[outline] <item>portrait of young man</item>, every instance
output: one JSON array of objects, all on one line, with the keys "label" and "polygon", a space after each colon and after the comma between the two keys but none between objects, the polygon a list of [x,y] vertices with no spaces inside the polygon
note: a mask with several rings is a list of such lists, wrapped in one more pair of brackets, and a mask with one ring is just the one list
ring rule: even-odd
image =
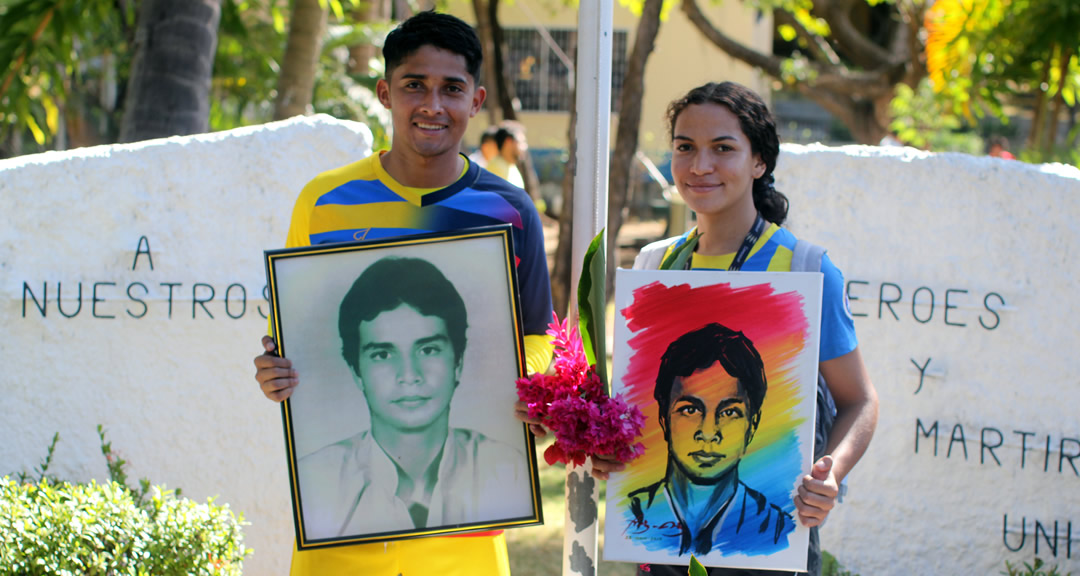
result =
[{"label": "portrait of young man", "polygon": [[[524,454],[517,448],[472,429],[451,426],[451,402],[461,383],[469,324],[466,304],[455,286],[432,262],[419,258],[389,256],[376,261],[361,273],[340,302],[337,324],[341,342],[340,353],[367,405],[370,428],[302,457],[297,463],[306,538],[316,539],[399,532],[504,519],[529,515],[528,464]],[[500,496],[512,494],[511,487],[519,487],[517,503]]]},{"label": "portrait of young man", "polygon": [[788,547],[787,536],[795,527],[792,516],[768,500],[763,494],[739,480],[739,465],[758,429],[767,388],[764,364],[752,342],[743,334],[715,322],[681,336],[668,346],[661,360],[654,392],[669,457],[664,479],[629,493],[630,517],[627,533],[649,531],[653,547],[701,556],[718,549],[758,555]]},{"label": "portrait of young man", "polygon": [[[296,247],[345,241],[405,236],[427,232],[451,231],[502,223],[511,224],[528,371],[546,370],[552,351],[544,333],[551,316],[550,284],[539,217],[530,198],[521,190],[476,165],[459,153],[467,123],[480,111],[487,93],[476,81],[482,62],[481,45],[473,29],[459,18],[434,12],[421,12],[403,22],[384,41],[385,77],[376,84],[379,101],[391,112],[393,131],[390,149],[316,176],[302,191],[294,208],[285,247]],[[294,552],[291,573],[295,576],[350,573],[391,576],[417,574],[501,576],[509,574],[505,539],[500,531],[457,537],[433,537]],[[256,378],[264,395],[278,403],[288,398],[304,379],[288,358],[277,357],[272,337],[262,339],[263,354],[255,358]],[[356,515],[376,513],[357,509]]]}]

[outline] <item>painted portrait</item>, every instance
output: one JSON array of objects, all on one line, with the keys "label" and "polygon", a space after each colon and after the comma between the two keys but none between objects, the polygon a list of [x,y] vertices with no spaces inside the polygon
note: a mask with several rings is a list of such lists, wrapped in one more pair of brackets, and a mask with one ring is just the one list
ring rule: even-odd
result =
[{"label": "painted portrait", "polygon": [[801,476],[811,470],[813,449],[821,283],[820,274],[617,270],[612,390],[641,408],[647,419],[644,435],[645,454],[608,480],[605,559],[645,563],[688,564],[691,554],[707,566],[805,571],[809,530],[798,525],[792,495]]},{"label": "painted portrait", "polygon": [[509,409],[516,397],[515,380],[523,367],[508,236],[494,230],[489,233],[456,234],[275,252],[272,263],[275,322],[282,352],[291,359],[302,383],[283,407],[299,547],[306,548],[531,524],[539,522],[536,468],[531,438]]}]

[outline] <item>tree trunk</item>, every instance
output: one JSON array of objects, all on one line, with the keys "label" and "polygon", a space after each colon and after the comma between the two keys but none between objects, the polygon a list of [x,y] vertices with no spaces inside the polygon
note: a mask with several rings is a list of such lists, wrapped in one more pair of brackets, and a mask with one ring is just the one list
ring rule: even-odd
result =
[{"label": "tree trunk", "polygon": [[496,87],[496,96],[504,120],[516,120],[517,118],[513,103],[516,95],[508,72],[505,55],[506,49],[504,34],[498,18],[498,12],[499,0],[488,0],[488,24],[490,28],[492,40],[492,61],[494,77],[488,82]]},{"label": "tree trunk", "polygon": [[[570,97],[568,139],[568,159],[566,163],[562,185],[562,205],[559,212],[559,223],[558,240],[551,277],[553,304],[553,310],[559,313],[561,317],[568,317],[572,276],[573,200],[574,182],[576,174],[576,124],[577,120],[576,97],[576,82],[575,87],[571,92]],[[571,48],[576,65],[577,57],[576,42]]]},{"label": "tree trunk", "polygon": [[295,0],[290,19],[288,37],[278,82],[274,108],[274,120],[281,120],[306,113],[312,101],[315,76],[322,44],[322,37],[326,24],[327,14],[320,4],[320,0]]},{"label": "tree trunk", "polygon": [[209,96],[220,14],[220,0],[145,0],[140,8],[124,114],[120,134],[120,142],[132,142],[154,138],[202,133],[209,129]]},{"label": "tree trunk", "polygon": [[634,42],[628,62],[621,95],[615,149],[612,155],[609,173],[607,244],[607,293],[610,300],[614,295],[614,272],[618,263],[618,234],[622,224],[626,207],[629,183],[633,169],[634,156],[637,151],[644,90],[645,67],[654,47],[660,24],[660,15],[664,0],[646,0],[639,19]]},{"label": "tree trunk", "polygon": [[1042,140],[1043,128],[1046,104],[1046,91],[1042,89],[1042,85],[1048,85],[1050,72],[1049,57],[1044,66],[1042,77],[1039,84],[1036,101],[1034,108],[1034,114],[1028,140],[1027,147],[1034,150],[1042,148]]},{"label": "tree trunk", "polygon": [[1072,55],[1072,49],[1064,46],[1059,53],[1059,74],[1058,89],[1054,98],[1051,113],[1047,136],[1046,150],[1051,151],[1057,146],[1057,139],[1058,125],[1065,106],[1063,91],[1065,83],[1067,82],[1069,65]]},{"label": "tree trunk", "polygon": [[497,86],[495,79],[497,74],[494,64],[494,42],[491,31],[487,0],[473,0],[473,6],[477,24],[477,34],[481,42],[483,57],[483,68],[484,84],[487,90],[487,99],[485,107],[487,111],[489,125],[494,125],[498,122],[497,109],[494,103],[499,101]]},{"label": "tree trunk", "polygon": [[[371,42],[349,46],[349,59],[347,69],[349,74],[367,74],[370,70],[369,62],[380,55],[380,49]],[[385,23],[390,20],[391,8],[391,0],[365,0],[359,3],[359,8],[353,11],[353,18],[359,22],[373,22]]]}]

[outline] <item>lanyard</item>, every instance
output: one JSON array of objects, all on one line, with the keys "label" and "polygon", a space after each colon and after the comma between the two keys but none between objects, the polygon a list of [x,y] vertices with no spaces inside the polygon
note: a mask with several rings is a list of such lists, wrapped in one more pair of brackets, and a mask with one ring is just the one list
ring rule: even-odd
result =
[{"label": "lanyard", "polygon": [[[760,213],[757,213],[755,221],[750,230],[744,238],[742,244],[736,253],[728,271],[736,271],[740,270],[753,247],[760,238],[766,226],[766,220],[762,217]],[[691,269],[691,259],[689,257],[683,267],[687,270]]]}]

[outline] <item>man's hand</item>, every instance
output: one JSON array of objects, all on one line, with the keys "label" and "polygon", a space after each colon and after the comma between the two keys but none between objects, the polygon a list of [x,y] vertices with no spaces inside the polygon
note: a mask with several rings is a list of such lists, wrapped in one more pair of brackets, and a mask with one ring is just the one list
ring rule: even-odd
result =
[{"label": "man's hand", "polygon": [[298,376],[296,371],[292,369],[291,360],[271,354],[276,350],[276,342],[268,336],[263,336],[262,343],[265,353],[256,357],[254,363],[256,370],[255,378],[258,382],[262,391],[267,398],[276,402],[282,402],[290,396],[298,383]]},{"label": "man's hand", "polygon": [[794,499],[800,523],[807,527],[813,527],[821,525],[835,505],[839,489],[839,483],[833,473],[833,456],[827,455],[813,465],[810,475],[803,476],[802,483],[798,489],[798,494]]},{"label": "man's hand", "polygon": [[626,469],[626,464],[617,460],[611,455],[591,455],[592,467],[591,472],[594,478],[601,480],[607,480],[612,472],[618,472]]},{"label": "man's hand", "polygon": [[529,418],[528,413],[528,406],[526,402],[519,401],[514,404],[514,412],[515,418],[528,424],[530,430],[536,438],[541,438],[547,435],[547,430],[543,426],[541,420],[533,418]]}]

